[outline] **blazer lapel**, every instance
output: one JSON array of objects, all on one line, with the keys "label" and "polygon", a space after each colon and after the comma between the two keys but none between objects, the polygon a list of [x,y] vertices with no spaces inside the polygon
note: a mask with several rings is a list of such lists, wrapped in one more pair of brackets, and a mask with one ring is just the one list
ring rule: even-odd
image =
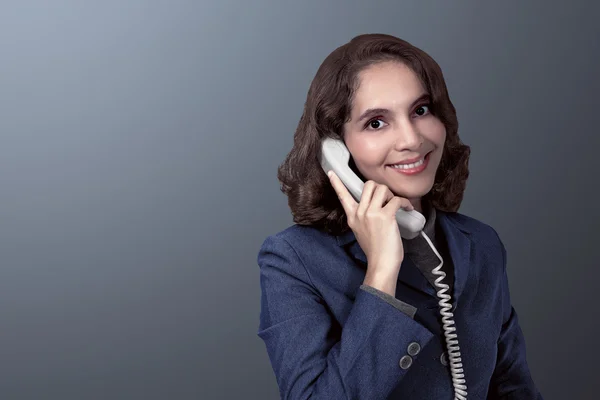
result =
[{"label": "blazer lapel", "polygon": [[453,213],[449,213],[438,211],[439,224],[442,229],[444,238],[447,242],[449,252],[454,268],[454,288],[453,301],[457,301],[460,297],[465,287],[470,269],[472,244],[472,240],[469,229],[454,218]]}]

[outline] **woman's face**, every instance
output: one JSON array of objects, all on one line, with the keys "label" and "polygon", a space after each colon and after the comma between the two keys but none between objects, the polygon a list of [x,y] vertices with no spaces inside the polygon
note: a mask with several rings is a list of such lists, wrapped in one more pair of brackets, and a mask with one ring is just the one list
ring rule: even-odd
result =
[{"label": "woman's face", "polygon": [[405,65],[398,62],[387,61],[366,67],[359,75],[359,86],[352,105],[351,118],[344,126],[344,141],[358,169],[365,178],[388,186],[395,195],[408,198],[417,210],[421,210],[420,198],[431,190],[442,155],[447,131],[441,121],[430,112],[429,99],[421,81],[414,72]]}]

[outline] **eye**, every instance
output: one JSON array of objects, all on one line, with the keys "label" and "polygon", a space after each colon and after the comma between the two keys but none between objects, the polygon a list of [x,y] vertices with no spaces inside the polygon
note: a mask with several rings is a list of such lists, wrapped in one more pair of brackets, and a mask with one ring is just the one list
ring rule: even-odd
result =
[{"label": "eye", "polygon": [[420,116],[424,115],[427,113],[431,111],[429,109],[430,105],[428,104],[424,104],[420,106],[414,111]]},{"label": "eye", "polygon": [[382,119],[378,118],[376,118],[371,120],[366,124],[365,128],[371,128],[371,130],[377,130],[383,127],[383,124],[385,124]]}]

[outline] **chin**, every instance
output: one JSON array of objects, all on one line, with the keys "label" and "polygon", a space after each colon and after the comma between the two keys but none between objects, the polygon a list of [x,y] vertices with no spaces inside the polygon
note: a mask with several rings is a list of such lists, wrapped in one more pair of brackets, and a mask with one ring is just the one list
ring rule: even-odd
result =
[{"label": "chin", "polygon": [[410,200],[415,199],[419,199],[429,193],[433,185],[433,182],[425,182],[422,184],[414,183],[410,185],[405,185],[401,187],[398,185],[389,185],[390,190],[396,195],[400,197],[406,198]]}]

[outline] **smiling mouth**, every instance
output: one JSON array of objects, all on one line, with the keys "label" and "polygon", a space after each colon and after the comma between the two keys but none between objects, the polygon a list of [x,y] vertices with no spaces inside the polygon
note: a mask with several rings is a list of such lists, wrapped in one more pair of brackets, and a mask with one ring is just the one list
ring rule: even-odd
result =
[{"label": "smiling mouth", "polygon": [[418,174],[423,171],[427,168],[431,152],[428,152],[425,156],[418,160],[412,163],[406,164],[401,164],[387,165],[396,172],[401,173],[407,175],[411,175]]},{"label": "smiling mouth", "polygon": [[432,151],[430,151],[422,157],[416,161],[411,163],[409,163],[389,164],[388,166],[395,169],[408,170],[414,169],[419,167],[423,165],[428,158]]},{"label": "smiling mouth", "polygon": [[425,156],[418,161],[413,163],[407,164],[402,164],[390,165],[390,167],[397,169],[403,169],[408,170],[419,167],[419,166],[423,165],[423,164],[425,160]]}]

